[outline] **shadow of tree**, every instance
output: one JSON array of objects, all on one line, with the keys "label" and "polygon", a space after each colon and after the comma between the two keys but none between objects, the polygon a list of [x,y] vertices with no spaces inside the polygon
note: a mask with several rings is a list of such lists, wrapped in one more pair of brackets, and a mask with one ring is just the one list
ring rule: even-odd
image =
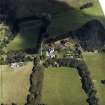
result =
[{"label": "shadow of tree", "polygon": [[[48,29],[48,31],[51,37],[55,37],[56,36],[60,33],[71,31],[77,30],[79,28],[91,20],[95,20],[94,19],[98,20],[104,25],[105,25],[104,18],[101,8],[97,5],[95,0],[92,1],[95,2],[95,7],[91,7],[93,11],[93,15],[86,13],[78,8],[74,8],[68,3],[64,0],[60,1],[62,0],[30,0],[31,1],[25,0],[19,0],[17,1],[16,18],[21,22],[25,23],[28,27],[28,28],[24,30],[24,24],[23,26],[20,24],[21,29],[20,34],[22,38],[24,41],[22,45],[23,48],[32,47],[33,47],[37,44],[35,43],[38,38],[39,34],[40,25],[39,24],[35,25],[33,25],[33,23],[36,24],[37,22],[36,23],[36,18],[35,16],[36,14],[40,16],[41,14],[46,13],[50,14],[52,16],[52,20],[51,24]],[[94,9],[98,10],[99,14],[99,15],[96,16],[94,13],[95,10]],[[33,22],[29,23],[27,22],[31,21]],[[78,1],[78,5],[79,3],[81,1]],[[98,6],[98,9],[95,8]],[[33,21],[31,20],[34,20],[35,18],[35,21]],[[37,27],[36,29],[35,31],[35,27]],[[39,20],[40,22],[40,19]]]}]

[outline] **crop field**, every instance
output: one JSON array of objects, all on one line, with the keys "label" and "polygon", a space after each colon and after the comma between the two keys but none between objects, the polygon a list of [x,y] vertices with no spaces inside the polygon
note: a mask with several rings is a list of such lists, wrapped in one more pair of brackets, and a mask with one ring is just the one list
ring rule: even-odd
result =
[{"label": "crop field", "polygon": [[4,65],[0,66],[0,105],[3,101],[3,103],[7,103],[9,105],[13,102],[18,104],[19,105],[23,105],[25,104],[28,92],[30,82],[29,84],[29,78],[32,68],[32,64],[27,64],[26,66],[18,68],[15,71],[13,70],[8,66]]}]

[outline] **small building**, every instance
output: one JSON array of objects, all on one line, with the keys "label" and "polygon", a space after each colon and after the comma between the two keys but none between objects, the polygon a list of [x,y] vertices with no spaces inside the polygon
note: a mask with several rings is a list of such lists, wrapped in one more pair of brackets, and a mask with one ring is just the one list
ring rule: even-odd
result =
[{"label": "small building", "polygon": [[11,63],[11,68],[14,69],[19,68],[19,65],[16,63]]},{"label": "small building", "polygon": [[55,58],[55,52],[54,48],[49,48],[47,52],[46,51],[46,56],[50,58]]},{"label": "small building", "polygon": [[11,68],[15,70],[15,69],[23,66],[24,64],[24,62],[18,62],[20,63],[14,62],[16,63],[11,63]]}]

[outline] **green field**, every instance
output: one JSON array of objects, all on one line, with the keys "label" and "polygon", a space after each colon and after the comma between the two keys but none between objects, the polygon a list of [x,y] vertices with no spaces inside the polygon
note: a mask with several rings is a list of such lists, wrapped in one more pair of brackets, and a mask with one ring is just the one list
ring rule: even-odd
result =
[{"label": "green field", "polygon": [[[87,97],[81,86],[80,78],[76,70],[72,68],[49,68],[45,70],[44,75],[44,79],[42,93],[42,99],[41,103],[49,105],[88,105],[86,102]],[[0,66],[0,70],[3,72],[0,71],[0,102],[2,102],[10,104],[11,102],[15,102],[20,105],[23,105],[26,101],[26,97],[28,93],[29,85],[29,76],[31,72],[32,66],[32,64],[29,64],[25,66],[20,68],[15,71],[11,70],[8,66]],[[99,105],[105,105],[105,85],[101,84],[101,82],[100,81],[105,79],[105,63],[104,65],[105,59],[105,54],[86,53],[83,53],[84,59],[88,66],[91,74],[92,79],[95,85],[95,87],[97,91],[97,95],[99,98]],[[2,74],[2,81],[1,78],[1,72]]]},{"label": "green field", "polygon": [[[20,1],[20,7],[28,3],[28,8],[25,8],[25,5],[22,9],[20,8],[18,12],[19,14],[25,16],[27,12],[28,17],[29,16],[31,16],[28,14],[30,6],[31,3],[35,3],[35,7],[34,5],[33,10],[40,13],[43,12],[47,12],[51,14],[52,15],[52,19],[51,24],[48,29],[50,36],[53,37],[57,36],[61,33],[62,33],[78,29],[79,28],[83,25],[87,23],[89,21],[95,19],[99,20],[105,27],[105,19],[103,13],[99,4],[98,0],[91,0],[93,3],[94,4],[93,7],[87,8],[83,10],[81,10],[79,9],[82,4],[86,3],[86,0],[67,0],[64,2],[60,2],[58,1],[54,3],[47,3],[47,0],[43,3],[43,5],[43,7],[41,3],[39,4],[38,4],[32,0],[28,1],[30,2],[29,4],[27,0],[26,1],[22,0],[22,5]],[[36,42],[38,35],[37,31],[39,30],[33,27],[32,26],[32,30],[26,30],[23,32],[19,32],[18,34],[12,42],[8,45],[7,49],[12,50],[17,50],[27,48],[31,48],[36,46]],[[21,28],[22,30],[24,27],[23,28],[20,24]],[[41,2],[41,1],[43,2],[43,0],[39,1]],[[44,7],[43,8],[43,9],[40,8]],[[37,25],[36,26],[38,29]],[[20,15],[19,17],[21,17]]]},{"label": "green field", "polygon": [[[80,78],[78,74],[75,69],[71,68],[49,68],[45,70],[44,75],[44,79],[42,93],[42,103],[49,105],[87,105],[86,101],[87,97],[84,91],[82,90],[81,85]],[[52,14],[52,22],[48,30],[51,37],[54,37],[62,33],[78,29],[79,28],[86,23],[91,20],[95,19],[99,20],[105,27],[105,19],[103,15],[103,13],[100,6],[98,2],[98,0],[90,0],[94,3],[93,7],[87,8],[83,10],[79,10],[80,6],[84,4],[86,0],[65,0],[65,2],[57,2],[54,4],[49,4],[52,6],[48,6],[48,9],[46,3],[43,4],[43,9],[39,10],[38,9],[41,5],[38,8],[37,3],[34,9],[38,12],[42,11],[43,12],[48,12]],[[0,104],[2,103],[1,102],[6,103],[9,105],[13,102],[19,104],[17,105],[22,105],[26,102],[26,98],[28,93],[29,85],[29,78],[32,68],[32,64],[28,64],[22,67],[21,67],[14,71],[9,66],[5,65],[0,65]],[[97,95],[99,98],[99,105],[105,105],[105,85],[101,84],[100,80],[105,80],[105,54],[85,53],[83,53],[84,59],[89,68],[90,74],[91,72],[92,79],[98,92]],[[11,42],[7,45],[6,50],[18,50],[27,48],[31,48],[35,47],[37,43],[36,42],[38,37],[39,27],[36,26],[36,28],[29,26],[29,30],[28,28],[24,30],[20,23],[21,29],[21,30]],[[21,0],[25,2],[20,2],[24,8],[21,8],[23,9],[22,11],[20,7],[19,5],[20,11],[20,13],[18,10],[18,14],[25,16],[26,13],[29,17],[30,12],[25,9],[30,9],[23,6],[23,4],[27,4],[28,2],[32,3],[33,0],[30,1]],[[27,6],[30,7],[30,4]]]},{"label": "green field", "polygon": [[[59,105],[57,104],[66,105],[77,105],[78,102],[81,105],[87,105],[86,100],[86,96],[84,92],[81,88],[80,78],[79,77],[75,70],[70,68],[57,68],[59,69],[54,68],[50,68],[47,70],[45,70],[43,87],[42,92],[42,103],[44,103],[48,105]],[[31,65],[28,65],[26,66],[19,69],[21,70],[17,69],[19,71],[15,71],[11,70],[8,66],[3,66],[0,68],[4,71],[0,72],[1,73],[2,73],[2,82],[0,79],[0,102],[3,102],[9,104],[13,102],[18,103],[16,104],[23,105],[26,101],[26,97],[28,93],[29,83],[29,77],[31,69]],[[0,75],[1,78],[1,74]]]},{"label": "green field", "polygon": [[[86,104],[85,102],[86,98],[84,94],[83,90],[81,90],[81,85],[78,74],[77,74],[75,70],[70,68],[62,68],[58,69],[54,68],[54,69],[51,68],[47,71],[45,71],[45,76],[42,99],[43,100],[42,102],[47,104],[50,105],[59,105],[57,104],[66,105],[81,105],[83,102],[83,105],[87,105]],[[99,99],[99,105],[105,105],[105,85],[101,84],[101,80],[105,80],[105,54],[86,53],[85,53],[83,54],[84,58],[84,59],[88,67],[91,74],[92,79],[94,83],[95,87],[97,91],[97,96]],[[58,98],[59,97],[61,98]]]},{"label": "green field", "polygon": [[2,101],[4,103],[5,103],[9,105],[13,102],[18,104],[19,105],[23,105],[25,104],[28,92],[29,86],[30,82],[29,84],[29,79],[32,68],[32,64],[27,64],[26,66],[18,68],[18,70],[17,68],[15,72],[13,69],[12,71],[10,67],[5,65],[6,66],[0,66],[0,105]]},{"label": "green field", "polygon": [[[77,105],[77,103],[83,103],[82,105],[86,104],[85,99],[86,101],[86,96],[84,92],[81,88],[81,85],[78,74],[76,72],[74,69],[64,68],[59,68],[58,71],[55,67],[55,69],[50,68],[50,69],[45,71],[45,75],[43,91],[42,94],[43,94],[42,103],[45,103],[49,105],[59,105],[57,104],[66,105]],[[23,103],[25,103],[26,96],[28,93],[29,83],[30,66],[31,65],[28,65],[29,67],[21,68],[21,70],[18,71],[11,71],[11,69],[8,70],[7,68],[9,67],[5,66],[2,66],[2,71],[3,69],[2,76],[3,81],[2,81],[0,79],[0,82],[3,82],[2,86],[1,84],[0,85],[0,90],[3,89],[1,92],[0,96],[1,98],[0,102],[2,102],[10,104],[11,102],[15,102],[19,104],[19,105],[23,105]],[[22,68],[23,69],[25,70],[22,71]],[[52,97],[49,97],[50,96]]]},{"label": "green field", "polygon": [[75,69],[69,68],[49,68],[49,69],[45,71],[44,80],[42,92],[42,103],[46,104],[47,105],[89,105],[86,102],[87,97],[86,96],[84,92],[81,87],[81,84],[80,79],[78,75],[78,74]]},{"label": "green field", "polygon": [[8,51],[11,50],[19,50],[29,48],[35,48],[37,44],[36,44],[38,36],[38,32],[34,30],[35,31],[30,30],[32,31],[25,31],[27,32],[17,34],[15,38],[8,44],[6,48]]},{"label": "green field", "polygon": [[101,84],[101,80],[105,80],[105,54],[99,54],[89,53],[85,53],[84,56],[84,58],[89,68],[93,81],[95,85],[95,89],[96,88],[98,92],[97,91],[97,95],[99,98],[99,105],[105,105],[105,85]]}]

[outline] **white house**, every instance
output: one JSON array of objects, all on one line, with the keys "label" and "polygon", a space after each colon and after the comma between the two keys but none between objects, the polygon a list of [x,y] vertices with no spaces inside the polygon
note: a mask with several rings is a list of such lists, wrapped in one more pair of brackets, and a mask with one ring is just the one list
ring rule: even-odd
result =
[{"label": "white house", "polygon": [[54,48],[49,48],[47,52],[46,51],[46,56],[50,58],[54,58],[55,56],[55,52]]}]

